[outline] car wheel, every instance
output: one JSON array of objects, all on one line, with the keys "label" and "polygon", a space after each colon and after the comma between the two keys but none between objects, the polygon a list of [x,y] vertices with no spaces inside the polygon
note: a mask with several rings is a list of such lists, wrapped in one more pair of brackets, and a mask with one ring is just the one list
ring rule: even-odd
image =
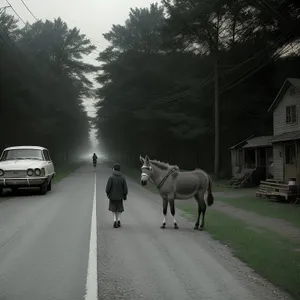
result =
[{"label": "car wheel", "polygon": [[52,190],[52,181],[51,179],[47,187],[47,190],[50,191]]},{"label": "car wheel", "polygon": [[48,187],[47,181],[41,185],[40,188],[40,193],[41,195],[45,195],[47,193]]}]

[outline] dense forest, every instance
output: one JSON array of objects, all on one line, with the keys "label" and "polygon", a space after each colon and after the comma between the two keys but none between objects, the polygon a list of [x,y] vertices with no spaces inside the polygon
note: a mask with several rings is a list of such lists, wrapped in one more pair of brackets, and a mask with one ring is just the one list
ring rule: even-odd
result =
[{"label": "dense forest", "polygon": [[93,96],[93,87],[86,75],[97,70],[95,66],[84,63],[82,59],[83,55],[91,53],[95,48],[87,38],[76,28],[71,29],[59,18],[52,21],[40,21],[20,27],[18,19],[2,11],[0,18],[0,124],[1,132],[0,145],[1,151],[4,147],[18,145],[38,145],[46,147],[50,150],[52,157],[57,164],[70,160],[90,146],[89,135],[90,123],[82,102],[84,98]]},{"label": "dense forest", "polygon": [[110,31],[103,35],[110,45],[98,56],[102,66],[96,81],[102,86],[98,90],[97,116],[95,124],[102,147],[115,159],[129,164],[139,164],[139,155],[147,154],[151,157],[177,164],[182,168],[201,167],[213,173],[215,157],[220,158],[215,169],[222,176],[227,176],[230,162],[229,147],[253,134],[272,134],[272,116],[266,112],[286,77],[300,77],[300,49],[298,44],[300,37],[300,0],[165,0],[160,4],[152,4],[149,8],[131,9],[129,16],[124,25],[113,25]]}]

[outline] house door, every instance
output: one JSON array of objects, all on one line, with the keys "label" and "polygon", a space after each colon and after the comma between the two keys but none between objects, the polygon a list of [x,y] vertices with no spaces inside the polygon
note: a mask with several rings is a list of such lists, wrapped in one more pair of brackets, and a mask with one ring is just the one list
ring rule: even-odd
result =
[{"label": "house door", "polygon": [[243,168],[244,164],[244,149],[239,149],[238,154],[237,163],[238,161],[237,165],[239,166],[242,166]]},{"label": "house door", "polygon": [[291,178],[295,178],[297,177],[297,173],[296,154],[296,146],[295,142],[290,142],[292,143],[286,143],[284,146],[284,151],[285,155],[284,160],[284,167],[285,181],[287,181]]},{"label": "house door", "polygon": [[267,162],[266,161],[266,148],[258,148],[258,160],[259,158],[258,166],[261,167],[266,167]]}]

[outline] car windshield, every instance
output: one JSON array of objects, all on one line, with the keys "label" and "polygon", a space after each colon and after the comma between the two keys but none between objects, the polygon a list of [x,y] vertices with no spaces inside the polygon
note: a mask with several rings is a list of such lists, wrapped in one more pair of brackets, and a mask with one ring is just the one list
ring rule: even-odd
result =
[{"label": "car windshield", "polygon": [[37,149],[12,149],[4,152],[2,157],[1,160],[3,161],[7,160],[26,159],[30,159],[43,160],[43,158],[42,151]]}]

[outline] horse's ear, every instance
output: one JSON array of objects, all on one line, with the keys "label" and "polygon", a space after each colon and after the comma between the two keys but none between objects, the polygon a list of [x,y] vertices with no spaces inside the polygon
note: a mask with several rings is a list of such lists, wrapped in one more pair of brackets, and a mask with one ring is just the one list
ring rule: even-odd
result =
[{"label": "horse's ear", "polygon": [[140,160],[143,165],[144,163],[144,159],[140,154]]},{"label": "horse's ear", "polygon": [[150,162],[150,160],[148,156],[146,154],[145,160],[148,165]]}]

